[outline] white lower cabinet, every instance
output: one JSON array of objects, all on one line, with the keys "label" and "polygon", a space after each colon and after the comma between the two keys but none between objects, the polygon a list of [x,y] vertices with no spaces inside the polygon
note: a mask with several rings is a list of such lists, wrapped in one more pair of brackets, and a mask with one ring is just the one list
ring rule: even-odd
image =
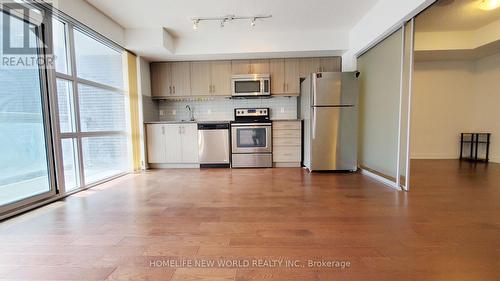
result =
[{"label": "white lower cabinet", "polygon": [[153,164],[198,164],[198,137],[197,124],[191,123],[187,124],[147,124],[147,141],[148,163]]}]

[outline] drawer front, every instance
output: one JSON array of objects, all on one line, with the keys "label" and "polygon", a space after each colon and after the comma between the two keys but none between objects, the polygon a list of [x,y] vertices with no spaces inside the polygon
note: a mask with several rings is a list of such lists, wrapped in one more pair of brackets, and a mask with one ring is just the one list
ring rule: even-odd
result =
[{"label": "drawer front", "polygon": [[301,128],[301,122],[299,121],[274,121],[273,124],[273,129],[276,130],[300,130]]},{"label": "drawer front", "polygon": [[300,146],[290,147],[292,146],[288,147],[276,147],[273,151],[273,162],[301,162],[301,153]]},{"label": "drawer front", "polygon": [[273,138],[296,138],[300,139],[301,137],[301,131],[299,130],[283,130],[285,129],[278,130],[273,128]]},{"label": "drawer front", "polygon": [[301,146],[301,139],[299,138],[290,138],[274,137],[273,140],[273,147],[280,146]]}]

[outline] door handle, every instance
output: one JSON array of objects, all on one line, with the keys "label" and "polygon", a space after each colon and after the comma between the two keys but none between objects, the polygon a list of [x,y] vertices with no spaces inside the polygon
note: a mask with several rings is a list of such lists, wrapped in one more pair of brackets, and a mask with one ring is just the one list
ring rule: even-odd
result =
[{"label": "door handle", "polygon": [[312,138],[315,139],[316,135],[316,127],[317,119],[316,121],[317,116],[316,111],[317,110],[316,107],[313,107],[312,118]]}]

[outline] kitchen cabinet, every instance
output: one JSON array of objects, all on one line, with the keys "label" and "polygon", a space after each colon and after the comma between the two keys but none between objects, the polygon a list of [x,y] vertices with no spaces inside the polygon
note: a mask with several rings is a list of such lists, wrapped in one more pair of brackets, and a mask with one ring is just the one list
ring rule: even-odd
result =
[{"label": "kitchen cabinet", "polygon": [[187,124],[148,124],[146,129],[147,131],[147,139],[148,163],[153,164],[194,164],[198,162],[198,139],[197,124],[193,123]]},{"label": "kitchen cabinet", "polygon": [[251,60],[250,63],[250,74],[269,74],[270,71],[269,66],[269,60],[267,59],[260,59],[258,60]]},{"label": "kitchen cabinet", "polygon": [[298,95],[300,91],[299,90],[300,79],[299,72],[299,63],[298,59],[271,59],[270,62],[271,86],[271,95]]},{"label": "kitchen cabinet", "polygon": [[271,59],[270,62],[271,87],[271,93],[272,95],[276,95],[283,94],[284,92],[285,76],[284,72],[285,70],[285,66],[284,59]]},{"label": "kitchen cabinet", "polygon": [[211,61],[211,80],[212,90],[211,95],[220,96],[231,96],[231,61]]},{"label": "kitchen cabinet", "polygon": [[170,64],[166,63],[152,63],[150,68],[151,76],[151,81],[152,97],[162,97],[171,95],[170,88],[171,90],[171,69]]},{"label": "kitchen cabinet", "polygon": [[250,74],[251,72],[250,60],[233,60],[232,63],[232,73],[233,75],[246,74]]},{"label": "kitchen cabinet", "polygon": [[320,58],[320,66],[321,72],[340,72],[341,70],[341,58],[339,57],[324,57]]},{"label": "kitchen cabinet", "polygon": [[171,65],[171,74],[172,96],[187,96],[191,95],[190,80],[191,79],[190,74],[190,62],[172,62]]},{"label": "kitchen cabinet", "polygon": [[257,60],[233,60],[232,63],[232,74],[268,74],[270,70],[269,69],[269,60],[265,59],[259,59]]},{"label": "kitchen cabinet", "polygon": [[208,61],[200,61],[198,62],[191,62],[191,94],[194,96],[208,96],[212,92],[211,69],[211,63]]},{"label": "kitchen cabinet", "polygon": [[273,121],[273,162],[275,167],[300,167],[302,159],[301,154],[302,141],[301,136],[301,121],[297,120],[292,120],[290,121]]},{"label": "kitchen cabinet", "polygon": [[187,62],[175,62],[171,63],[155,63],[151,64],[152,90],[152,97],[170,97],[187,96],[191,95],[190,82],[190,64]]},{"label": "kitchen cabinet", "polygon": [[231,96],[231,61],[201,61],[199,62],[191,62],[191,95],[196,96],[207,96],[211,95],[218,96]]},{"label": "kitchen cabinet", "polygon": [[318,58],[300,58],[299,61],[299,76],[302,78],[306,78],[309,74],[320,71],[320,59]]}]

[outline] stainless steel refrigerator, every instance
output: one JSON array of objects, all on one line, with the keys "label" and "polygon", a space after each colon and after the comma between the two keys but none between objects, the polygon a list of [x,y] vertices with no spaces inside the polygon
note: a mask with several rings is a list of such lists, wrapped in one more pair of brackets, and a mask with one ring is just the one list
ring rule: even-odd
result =
[{"label": "stainless steel refrigerator", "polygon": [[301,95],[300,99],[301,117],[304,123],[304,147],[303,156],[304,166],[311,171],[357,171],[357,151],[358,113],[358,80],[359,72],[323,72],[321,73],[313,73],[301,83]]}]

